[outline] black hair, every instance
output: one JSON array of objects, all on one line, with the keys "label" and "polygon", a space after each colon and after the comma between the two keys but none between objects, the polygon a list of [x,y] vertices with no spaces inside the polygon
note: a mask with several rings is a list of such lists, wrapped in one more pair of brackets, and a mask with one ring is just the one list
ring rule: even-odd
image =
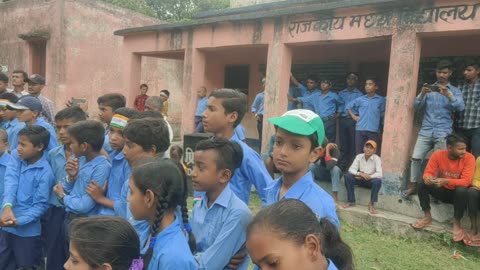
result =
[{"label": "black hair", "polygon": [[453,68],[453,63],[448,60],[440,60],[437,64],[436,69],[439,70],[447,69],[452,70]]},{"label": "black hair", "polygon": [[123,130],[124,137],[133,142],[141,146],[144,151],[148,151],[155,147],[157,153],[163,154],[170,146],[169,133],[167,124],[163,118],[144,118],[142,119],[134,119],[129,121],[127,125]]},{"label": "black hair", "polygon": [[466,68],[471,66],[478,70],[480,66],[479,65],[478,61],[477,61],[473,59],[467,59],[465,62],[465,63],[464,67]]},{"label": "black hair", "polygon": [[0,139],[2,143],[4,143],[8,142],[8,134],[5,129],[1,128],[0,129]]},{"label": "black hair", "polygon": [[8,84],[9,80],[9,78],[5,73],[1,72],[0,73],[0,81],[6,83],[4,84]]},{"label": "black hair", "polygon": [[467,140],[464,137],[457,134],[452,134],[448,136],[447,136],[446,140],[446,144],[449,146],[454,146],[458,143],[462,143],[467,144]]},{"label": "black hair", "polygon": [[168,98],[170,95],[170,94],[169,90],[165,89],[164,89],[159,92],[161,93],[165,93],[167,96]]},{"label": "black hair", "polygon": [[131,118],[135,118],[138,113],[139,112],[131,108],[126,107],[122,107],[115,110],[114,113],[117,114],[124,116],[130,119]]},{"label": "black hair", "polygon": [[79,107],[77,106],[73,106],[66,108],[59,111],[55,116],[55,121],[66,120],[70,120],[74,122],[76,122],[83,121],[87,119],[86,113]]},{"label": "black hair", "polygon": [[311,209],[306,204],[299,200],[295,199],[284,199],[259,211],[247,228],[247,239],[254,229],[259,226],[277,235],[282,239],[287,239],[292,241],[299,245],[303,244],[307,235],[312,234],[316,235],[320,239],[321,245],[321,251],[324,256],[329,259],[341,270],[349,270],[354,269],[353,256],[351,249],[341,238],[337,229],[328,219],[324,218],[319,219]]},{"label": "black hair", "polygon": [[[151,227],[151,236],[154,237],[160,232],[160,225],[163,219],[165,212],[169,211],[174,212],[177,206],[185,207],[185,212],[182,208],[182,219],[188,221],[188,215],[185,219],[184,215],[188,212],[186,209],[186,195],[185,197],[186,176],[175,162],[169,159],[151,159],[146,162],[137,166],[132,169],[132,179],[136,187],[144,194],[149,190],[153,192],[157,198],[155,219]],[[144,269],[147,269],[153,254],[153,248],[149,247],[144,257]],[[191,251],[195,251],[195,246],[190,246]]]},{"label": "black hair", "polygon": [[[152,112],[159,112],[163,109],[163,100],[158,96],[150,96],[145,102],[145,104],[147,104],[150,106],[154,105],[153,106],[155,110],[155,111]],[[143,111],[146,112],[150,112],[152,111]]]},{"label": "black hair", "polygon": [[196,151],[208,150],[212,150],[216,152],[216,164],[217,170],[227,169],[231,171],[232,176],[237,168],[241,165],[243,158],[243,151],[241,147],[238,143],[230,141],[226,139],[213,137],[215,138],[200,141],[195,148]]},{"label": "black hair", "polygon": [[77,218],[71,222],[69,234],[70,243],[74,246],[82,259],[92,268],[99,268],[104,264],[108,263],[116,270],[128,270],[132,264],[132,260],[140,258],[140,240],[135,230],[128,221],[118,217],[98,216],[94,217]]},{"label": "black hair", "polygon": [[368,76],[365,78],[365,82],[369,80],[373,82],[378,88],[380,83],[378,78],[374,76]]},{"label": "black hair", "polygon": [[[318,137],[317,132],[312,133],[314,134],[308,135],[303,135],[295,134],[289,131],[275,125],[274,127],[276,133],[279,127],[280,128],[285,131],[292,134],[299,136],[303,136],[308,138],[310,140],[311,144],[310,152],[311,151],[312,151],[318,147],[320,146],[318,142]],[[326,137],[325,138],[326,140]]]},{"label": "black hair", "polygon": [[357,77],[357,80],[359,78],[359,74],[355,72],[348,72],[345,77],[347,78],[348,77],[351,75],[353,75]]},{"label": "black hair", "polygon": [[305,81],[307,80],[311,80],[315,82],[318,82],[318,77],[316,75],[312,74],[308,74],[305,79]]},{"label": "black hair", "polygon": [[146,87],[148,91],[148,87],[149,88],[147,84],[144,83],[140,85],[140,88]]},{"label": "black hair", "polygon": [[100,122],[92,120],[85,120],[76,123],[69,127],[68,128],[68,132],[71,136],[77,140],[79,144],[86,143],[91,146],[93,151],[97,152],[101,151],[102,147],[103,147],[105,134],[105,130],[103,126]]},{"label": "black hair", "polygon": [[181,157],[183,156],[183,150],[181,146],[177,145],[172,145],[170,148],[170,158],[177,161],[181,161]]},{"label": "black hair", "polygon": [[15,70],[11,73],[13,74],[17,74],[21,73],[24,79],[24,82],[27,82],[28,80],[28,73],[23,70],[22,70],[19,69]]},{"label": "black hair", "polygon": [[41,126],[34,125],[32,126],[27,126],[21,130],[19,131],[18,136],[23,136],[27,137],[29,141],[33,144],[34,148],[40,145],[44,146],[42,150],[46,150],[48,147],[50,139],[50,134],[47,129]]},{"label": "black hair", "polygon": [[225,89],[218,89],[211,92],[210,96],[218,99],[222,99],[222,106],[224,107],[225,115],[233,112],[237,112],[238,116],[233,126],[234,128],[239,125],[243,118],[246,112],[247,106],[247,100],[246,95],[238,91],[231,89],[223,88]]},{"label": "black hair", "polygon": [[8,100],[12,103],[14,104],[18,102],[19,98],[13,93],[9,92],[5,92],[1,94],[0,95],[0,99],[4,99]]},{"label": "black hair", "polygon": [[103,104],[101,105],[112,107],[113,111],[114,111],[119,108],[127,106],[126,105],[126,98],[122,94],[116,93],[109,93],[98,97],[97,102],[98,105]]}]

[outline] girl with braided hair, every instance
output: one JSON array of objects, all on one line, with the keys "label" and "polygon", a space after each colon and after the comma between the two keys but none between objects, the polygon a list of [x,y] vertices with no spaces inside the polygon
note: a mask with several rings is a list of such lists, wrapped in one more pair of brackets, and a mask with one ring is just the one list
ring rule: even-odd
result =
[{"label": "girl with braided hair", "polygon": [[[186,208],[185,183],[185,176],[174,161],[167,159],[154,159],[146,162],[133,168],[129,182],[130,193],[128,197],[129,207],[133,217],[137,220],[146,220],[150,225],[150,235],[141,253],[144,254],[144,269],[154,270],[155,269],[198,269],[197,265],[192,255],[193,245],[190,249],[181,225],[183,221],[188,220]],[[192,232],[187,222],[185,229],[188,233]],[[183,211],[180,217],[177,209],[180,205]],[[193,236],[189,234],[189,239],[194,240]]]}]

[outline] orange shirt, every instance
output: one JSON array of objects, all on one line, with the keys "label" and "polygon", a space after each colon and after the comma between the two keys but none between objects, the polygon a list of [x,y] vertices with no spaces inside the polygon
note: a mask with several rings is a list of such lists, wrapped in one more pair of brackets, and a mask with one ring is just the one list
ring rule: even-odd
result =
[{"label": "orange shirt", "polygon": [[470,153],[465,153],[464,157],[458,160],[450,160],[448,157],[448,150],[440,150],[433,153],[428,163],[423,176],[424,180],[428,176],[435,178],[445,178],[449,180],[448,184],[442,186],[447,189],[453,190],[456,186],[460,186],[467,187],[471,184],[475,169],[475,160],[474,156]]}]

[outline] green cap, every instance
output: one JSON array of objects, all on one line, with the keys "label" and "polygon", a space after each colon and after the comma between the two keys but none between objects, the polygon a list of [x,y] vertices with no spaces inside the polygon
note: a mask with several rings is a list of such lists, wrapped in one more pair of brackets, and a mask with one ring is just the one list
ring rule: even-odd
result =
[{"label": "green cap", "polygon": [[280,117],[270,118],[269,117],[268,121],[276,126],[281,128],[291,133],[299,135],[308,136],[313,135],[316,131],[318,139],[318,145],[321,146],[323,142],[325,136],[325,132],[323,122],[319,116],[313,112],[309,110],[303,109],[297,109],[295,110],[288,111]]}]

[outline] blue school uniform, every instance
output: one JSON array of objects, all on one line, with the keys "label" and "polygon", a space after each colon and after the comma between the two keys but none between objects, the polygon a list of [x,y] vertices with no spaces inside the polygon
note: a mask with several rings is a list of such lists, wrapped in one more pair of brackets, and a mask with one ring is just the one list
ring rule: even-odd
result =
[{"label": "blue school uniform", "polygon": [[103,148],[107,153],[109,155],[114,151],[111,147],[109,143],[109,130],[107,125],[107,128],[105,130],[105,134],[104,139]]},{"label": "blue school uniform", "polygon": [[364,95],[359,89],[355,88],[351,91],[348,90],[348,88],[345,89],[339,92],[339,94],[338,94],[343,101],[342,107],[341,110],[341,116],[351,118],[346,110],[346,106],[351,102],[357,98]]},{"label": "blue school uniform", "polygon": [[46,128],[50,135],[50,138],[48,147],[46,149],[47,153],[58,145],[56,134],[55,130],[52,125],[45,121],[46,120],[42,117],[38,117],[34,125],[41,126],[45,128]]},{"label": "blue school uniform", "polygon": [[[157,235],[151,260],[148,266],[148,270],[167,269],[198,270],[198,267],[188,245],[184,234],[180,225],[181,221],[181,218],[177,216],[175,221]],[[147,252],[148,246],[141,251],[143,255]]]},{"label": "blue school uniform", "polygon": [[[320,93],[322,92],[318,89],[314,89],[313,91],[309,91],[303,84],[298,84],[297,87],[300,93],[300,97],[297,99],[302,99],[307,100],[305,99],[311,96],[311,95]],[[313,105],[313,103],[308,102],[306,103],[302,103],[302,107],[303,109],[307,109],[315,112],[315,108]]]},{"label": "blue school uniform", "polygon": [[[120,200],[122,188],[126,180],[128,186],[128,178],[130,174],[131,169],[127,161],[124,156],[123,152],[121,151],[114,151],[110,156],[111,163],[112,165],[109,177],[107,183],[107,187],[106,198],[115,201]],[[115,210],[102,206],[100,210],[99,215],[115,215]]]},{"label": "blue school uniform", "polygon": [[252,183],[254,185],[262,202],[265,206],[266,200],[265,188],[272,182],[272,179],[264,165],[259,154],[242,141],[234,134],[230,140],[238,143],[242,147],[243,153],[243,157],[242,162],[239,168],[235,170],[234,174],[230,180],[229,185],[232,190],[244,203],[248,205],[251,192]]},{"label": "blue school uniform", "polygon": [[239,125],[238,124],[236,128],[235,126],[234,132],[236,136],[237,136],[240,141],[245,141],[246,139],[246,132],[244,127],[240,124]]},{"label": "blue school uniform", "polygon": [[369,95],[364,95],[354,100],[346,106],[346,110],[351,109],[354,114],[359,115],[360,119],[356,122],[356,131],[360,131],[379,132],[380,128],[382,124],[385,112],[386,101],[385,97],[380,96],[376,94],[371,98],[367,96]]},{"label": "blue school uniform", "polygon": [[[194,205],[190,219],[191,228],[196,239],[198,252],[194,256],[198,264],[200,269],[212,270],[225,269],[232,256],[238,252],[246,241],[246,227],[251,219],[251,212],[245,203],[237,197],[233,191],[227,185],[212,205],[208,208],[208,199],[205,193],[202,195],[202,199]],[[247,269],[250,260],[247,258],[237,269]]]},{"label": "blue school uniform", "polygon": [[4,178],[5,174],[10,158],[10,154],[9,154],[6,152],[4,152],[0,157],[0,202],[3,202],[4,186]]},{"label": "blue school uniform", "polygon": [[338,269],[334,263],[329,259],[327,259],[329,264],[327,270],[338,270]]},{"label": "blue school uniform", "polygon": [[27,161],[18,159],[18,155],[15,149],[11,154],[16,157],[10,158],[7,169],[5,173],[4,184],[4,193],[3,204],[8,203],[14,204],[12,208],[17,220],[17,226],[13,227],[4,227],[3,230],[12,234],[22,237],[32,237],[41,235],[41,227],[40,218],[45,213],[48,208],[48,202],[50,194],[54,184],[54,178],[53,173],[46,159],[46,153],[38,161],[33,164],[28,164]]},{"label": "blue school uniform", "polygon": [[342,99],[335,93],[329,90],[326,95],[323,95],[321,91],[316,91],[307,97],[301,97],[297,99],[304,104],[304,106],[307,105],[313,108],[315,113],[319,115],[322,119],[330,117],[341,111],[343,103]]},{"label": "blue school uniform", "polygon": [[20,123],[16,117],[15,119],[14,119],[10,121],[4,121],[6,122],[4,127],[8,135],[9,149],[12,151],[16,149],[18,145],[18,133],[25,127],[25,123],[21,122]]},{"label": "blue school uniform", "polygon": [[267,205],[270,205],[282,199],[297,199],[303,202],[310,207],[315,214],[319,217],[322,218],[326,217],[330,221],[338,228],[340,227],[340,223],[336,213],[335,203],[332,197],[317,184],[314,181],[312,173],[310,171],[295,182],[285,194],[283,198],[279,198],[279,195],[283,181],[282,176],[275,181],[266,189],[267,197]]},{"label": "blue school uniform", "polygon": [[204,97],[202,98],[197,100],[197,105],[196,109],[195,116],[202,117],[204,112],[207,110],[208,97]]},{"label": "blue school uniform", "polygon": [[65,191],[71,190],[70,194],[66,195],[63,200],[67,212],[78,214],[85,214],[89,216],[98,215],[99,207],[96,203],[86,192],[87,185],[94,179],[102,187],[110,174],[111,167],[110,163],[106,157],[102,155],[99,155],[89,162],[79,161],[80,165],[79,172],[76,180],[72,183],[64,182],[63,184]]},{"label": "blue school uniform", "polygon": [[263,116],[264,112],[264,91],[258,93],[255,98],[253,102],[251,107],[251,111],[252,113],[256,113],[261,116]]}]

